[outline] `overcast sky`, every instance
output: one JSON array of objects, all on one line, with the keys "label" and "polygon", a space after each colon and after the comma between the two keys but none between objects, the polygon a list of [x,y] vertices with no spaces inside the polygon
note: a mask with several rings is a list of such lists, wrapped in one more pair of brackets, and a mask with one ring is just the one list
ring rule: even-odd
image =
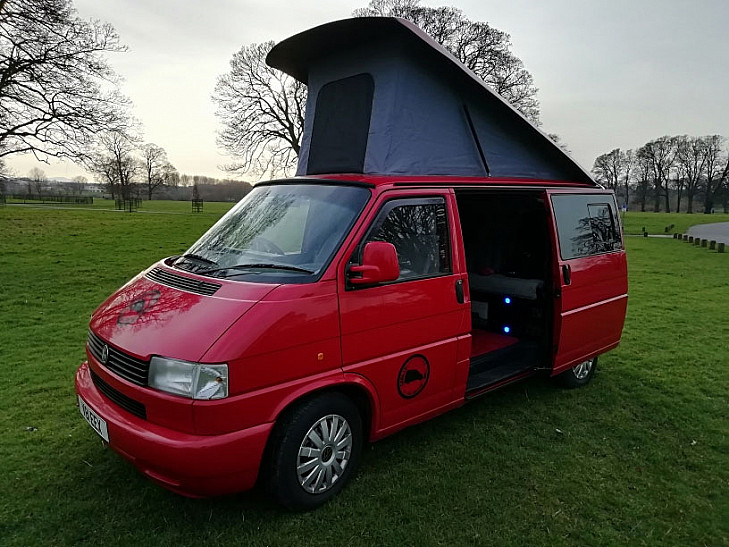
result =
[{"label": "overcast sky", "polygon": [[[424,0],[424,6],[455,5],[473,20],[481,20],[511,35],[512,50],[524,63],[538,87],[543,131],[559,134],[577,161],[589,170],[596,156],[617,147],[634,148],[661,134],[729,134],[729,0],[462,0],[444,1]],[[134,102],[134,114],[143,124],[145,142],[154,142],[167,150],[169,158],[181,173],[225,177],[217,167],[229,161],[215,145],[217,123],[211,96],[217,77],[228,70],[229,59],[243,44],[280,39],[319,24],[348,17],[353,9],[367,5],[365,0],[318,0],[314,2],[286,0],[74,0],[80,17],[101,19],[112,24],[130,51],[112,56],[111,63],[124,79],[123,90]],[[48,176],[73,177],[84,172],[70,163],[40,164]],[[15,157],[7,162],[20,176],[39,164],[29,157]]]}]

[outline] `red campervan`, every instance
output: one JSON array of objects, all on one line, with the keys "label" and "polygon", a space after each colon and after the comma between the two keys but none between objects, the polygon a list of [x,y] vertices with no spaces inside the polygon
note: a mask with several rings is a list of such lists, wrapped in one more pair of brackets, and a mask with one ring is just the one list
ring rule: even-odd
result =
[{"label": "red campervan", "polygon": [[[559,377],[570,388],[586,384],[593,376],[598,355],[615,347],[620,339],[627,303],[626,262],[614,195],[596,185],[585,172],[507,106],[499,102],[499,152],[483,127],[487,116],[469,101],[470,79],[458,93],[464,107],[455,111],[464,131],[453,133],[455,142],[472,156],[452,156],[447,122],[437,121],[446,151],[439,155],[440,147],[409,167],[415,175],[399,175],[405,139],[392,134],[421,120],[414,116],[390,126],[386,151],[378,127],[378,98],[403,90],[382,88],[376,60],[357,74],[316,75],[325,43],[361,51],[366,28],[380,49],[383,36],[402,40],[404,56],[445,54],[407,23],[397,19],[364,19],[330,24],[287,40],[274,49],[268,61],[309,83],[309,121],[298,172],[303,176],[259,184],[183,255],[162,260],[130,281],[99,307],[91,319],[87,347],[88,359],[77,371],[76,388],[82,415],[106,442],[153,480],[182,495],[207,496],[249,489],[261,478],[277,501],[292,508],[313,508],[335,495],[354,474],[363,444],[461,405],[473,397],[534,374]],[[447,168],[455,172],[470,160],[483,176],[440,176],[431,172]],[[516,128],[510,133],[504,118],[508,114]],[[421,41],[428,49],[411,51]]]}]

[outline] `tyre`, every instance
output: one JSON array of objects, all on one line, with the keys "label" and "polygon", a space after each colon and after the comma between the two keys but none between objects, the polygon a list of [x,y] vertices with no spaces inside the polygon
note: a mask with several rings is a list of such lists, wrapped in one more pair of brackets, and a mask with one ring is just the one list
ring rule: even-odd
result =
[{"label": "tyre", "polygon": [[597,364],[597,357],[593,357],[593,358],[583,361],[571,368],[558,375],[557,377],[563,386],[572,389],[584,386],[590,382],[594,375]]},{"label": "tyre", "polygon": [[361,416],[355,404],[345,395],[338,393],[328,393],[302,403],[284,415],[274,431],[271,441],[266,481],[267,490],[274,501],[289,509],[300,511],[313,509],[325,503],[338,494],[355,473],[360,457],[363,440]]}]

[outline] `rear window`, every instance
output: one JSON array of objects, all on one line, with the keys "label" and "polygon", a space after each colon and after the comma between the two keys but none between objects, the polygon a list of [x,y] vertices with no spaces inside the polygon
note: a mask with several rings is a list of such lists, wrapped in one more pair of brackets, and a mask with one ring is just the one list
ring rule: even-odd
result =
[{"label": "rear window", "polygon": [[565,260],[610,252],[621,249],[622,245],[616,217],[614,201],[611,196],[602,195],[562,194],[551,196],[558,233],[561,257]]}]

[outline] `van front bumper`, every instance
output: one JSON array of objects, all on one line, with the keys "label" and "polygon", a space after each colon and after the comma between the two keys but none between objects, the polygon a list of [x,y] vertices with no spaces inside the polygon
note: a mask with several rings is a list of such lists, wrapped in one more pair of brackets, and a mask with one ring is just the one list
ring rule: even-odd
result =
[{"label": "van front bumper", "polygon": [[235,432],[208,436],[187,434],[156,425],[130,414],[113,403],[98,391],[91,378],[88,362],[84,362],[77,371],[75,379],[76,392],[107,424],[110,447],[134,465],[149,478],[168,489],[188,497],[205,497],[247,490],[255,486],[266,442],[274,423],[266,423]]}]

